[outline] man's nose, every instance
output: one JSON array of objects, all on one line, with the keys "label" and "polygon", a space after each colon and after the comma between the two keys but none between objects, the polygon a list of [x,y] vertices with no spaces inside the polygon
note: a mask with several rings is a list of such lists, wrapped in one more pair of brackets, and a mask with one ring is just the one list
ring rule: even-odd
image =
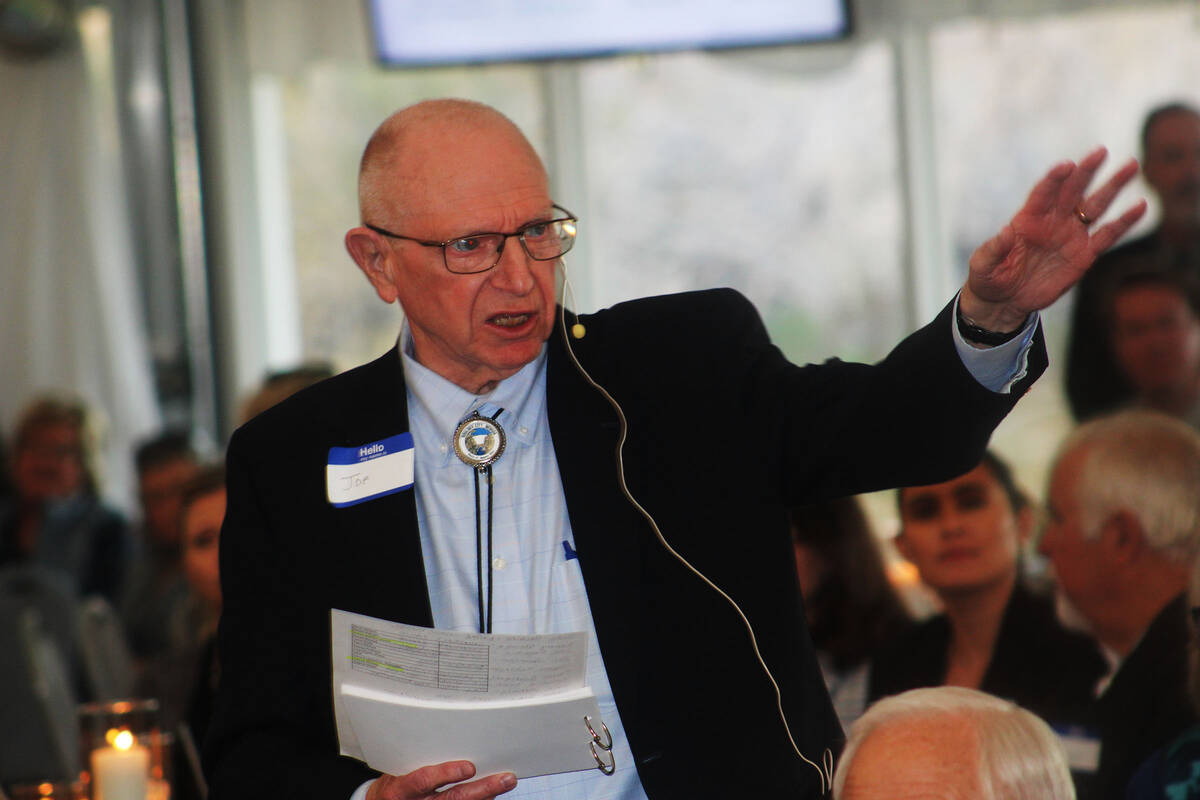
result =
[{"label": "man's nose", "polygon": [[533,288],[534,280],[532,269],[532,262],[516,235],[506,238],[502,246],[499,260],[493,270],[492,281],[493,286],[518,295],[525,295]]}]

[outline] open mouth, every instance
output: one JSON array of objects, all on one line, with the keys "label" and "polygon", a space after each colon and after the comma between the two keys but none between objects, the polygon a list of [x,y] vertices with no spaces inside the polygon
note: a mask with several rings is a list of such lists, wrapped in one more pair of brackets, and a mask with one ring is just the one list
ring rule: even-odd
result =
[{"label": "open mouth", "polygon": [[532,314],[525,313],[521,314],[498,314],[488,319],[489,324],[505,328],[516,328],[526,323],[532,318]]}]

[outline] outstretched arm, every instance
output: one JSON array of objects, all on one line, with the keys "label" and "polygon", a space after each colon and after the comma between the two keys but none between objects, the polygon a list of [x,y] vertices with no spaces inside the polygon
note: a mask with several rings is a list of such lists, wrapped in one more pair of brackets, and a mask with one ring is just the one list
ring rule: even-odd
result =
[{"label": "outstretched arm", "polygon": [[1092,222],[1104,214],[1120,190],[1137,174],[1138,165],[1132,158],[1095,192],[1085,197],[1086,189],[1108,153],[1102,146],[1085,156],[1078,164],[1068,161],[1055,165],[1034,187],[1025,204],[997,235],[979,247],[970,258],[968,277],[960,296],[960,311],[975,324],[990,331],[1005,332],[1019,329],[1030,313],[1047,307],[1078,281],[1099,255],[1117,241],[1146,211],[1146,200],[1140,200],[1114,220],[1092,230]]}]

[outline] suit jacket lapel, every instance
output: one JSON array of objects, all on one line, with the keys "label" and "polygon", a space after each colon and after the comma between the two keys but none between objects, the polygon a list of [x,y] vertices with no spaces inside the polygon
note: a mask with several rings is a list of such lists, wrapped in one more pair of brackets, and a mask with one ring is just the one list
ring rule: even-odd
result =
[{"label": "suit jacket lapel", "polygon": [[[356,594],[361,613],[428,627],[433,625],[429,601],[416,512],[414,488],[335,511],[345,538],[359,543],[363,551],[346,560],[350,563],[372,565],[373,579],[362,579]],[[341,397],[350,399],[354,407],[339,410],[335,438],[340,446],[357,447],[409,430],[406,393],[400,356],[394,348],[382,357],[363,366]]]},{"label": "suit jacket lapel", "polygon": [[[642,588],[643,548],[652,543],[649,528],[619,490],[615,458],[619,431],[618,418],[605,399],[581,377],[565,352],[560,331],[556,328],[549,340],[547,376],[547,405],[551,432],[571,524],[593,618],[608,677],[630,741],[635,741],[646,726],[641,723],[640,674],[649,655],[642,620]],[[589,370],[598,369],[600,352],[579,342],[573,348]],[[655,744],[642,738],[640,751],[654,750]]]}]

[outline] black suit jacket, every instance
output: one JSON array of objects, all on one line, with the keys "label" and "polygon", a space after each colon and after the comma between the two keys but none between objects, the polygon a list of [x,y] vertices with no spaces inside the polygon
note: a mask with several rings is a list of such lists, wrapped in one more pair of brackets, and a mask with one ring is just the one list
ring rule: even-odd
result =
[{"label": "black suit jacket", "polygon": [[[1041,336],[1031,354],[1029,374],[1009,396],[985,391],[964,369],[951,341],[949,308],[875,367],[834,361],[803,367],[791,366],[771,344],[753,307],[736,293],[719,290],[630,302],[582,318],[588,334],[573,346],[584,366],[623,404],[629,427],[624,466],[629,486],[675,547],[740,603],[755,628],[759,645],[782,690],[784,708],[801,751],[815,761],[843,740],[809,641],[795,575],[785,508],[790,504],[909,483],[930,483],[964,472],[978,461],[993,428],[1046,365]],[[325,502],[325,463],[329,447],[360,445],[408,430],[401,361],[395,352],[298,394],[235,432],[228,454],[229,505],[220,549],[225,608],[221,624],[222,684],[205,754],[215,799],[246,796],[345,797],[372,773],[357,762],[338,757],[331,705],[329,609],[334,607],[417,625],[432,624],[411,490],[338,510]],[[664,552],[644,521],[619,492],[615,459],[618,428],[616,414],[570,363],[558,330],[549,341],[547,376],[548,415],[568,510],[600,647],[641,779],[650,797],[741,795],[762,791],[817,797],[818,776],[794,755],[778,716],[774,692],[753,657],[746,632],[729,606]]]},{"label": "black suit jacket", "polygon": [[1186,596],[1181,594],[1161,610],[1147,629],[1137,646],[1122,662],[1108,687],[1096,702],[1094,722],[1101,739],[1100,763],[1094,778],[1081,789],[1080,797],[1089,800],[1118,800],[1125,797],[1126,786],[1139,765],[1156,750],[1169,742],[1198,719],[1188,696],[1188,654],[1191,637]]}]

